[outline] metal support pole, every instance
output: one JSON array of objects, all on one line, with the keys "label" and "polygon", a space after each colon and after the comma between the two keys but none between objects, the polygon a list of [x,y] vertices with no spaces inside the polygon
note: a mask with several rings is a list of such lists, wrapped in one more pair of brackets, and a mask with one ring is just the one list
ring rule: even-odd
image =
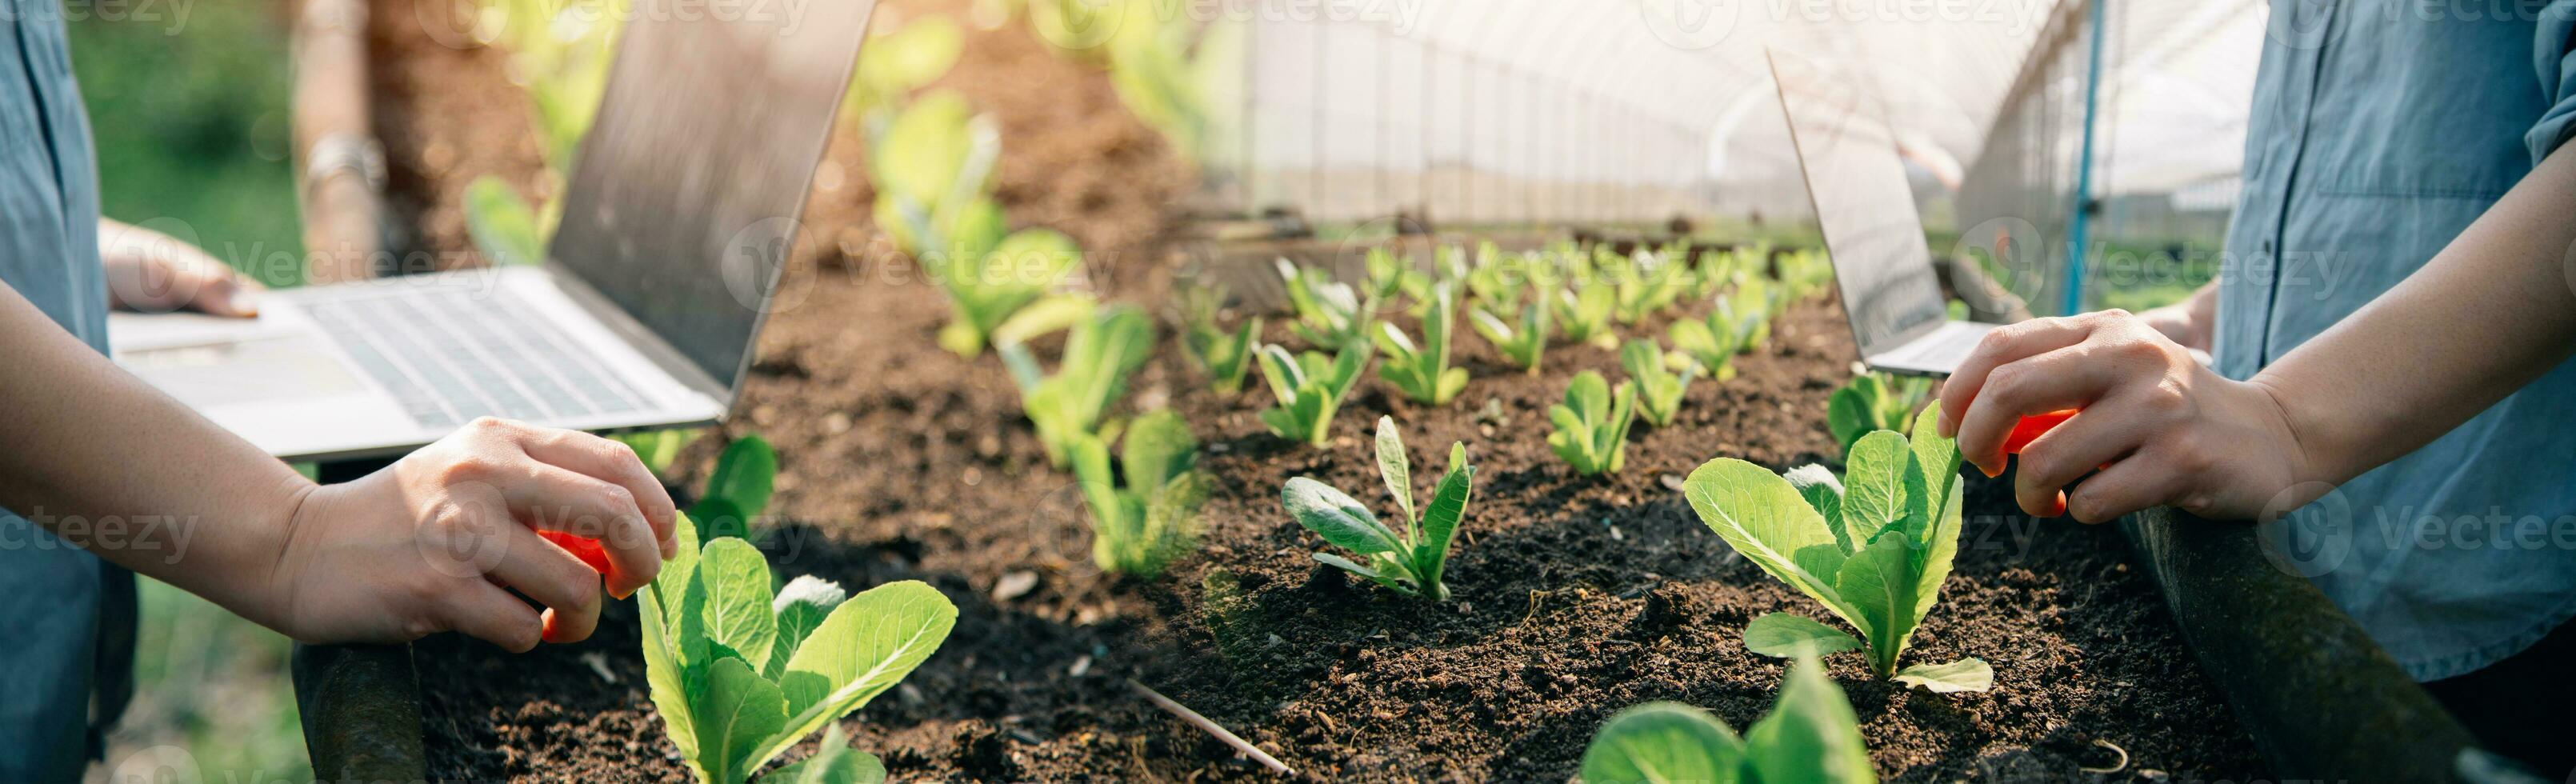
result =
[{"label": "metal support pole", "polygon": [[2068,277],[2064,283],[2064,296],[2060,315],[2070,315],[2083,310],[2082,288],[2086,270],[2085,254],[2089,239],[2089,209],[2098,94],[2100,82],[2107,0],[2090,0],[2089,7],[2091,25],[2080,148],[2077,160],[2077,182],[2074,190],[2069,241]]}]

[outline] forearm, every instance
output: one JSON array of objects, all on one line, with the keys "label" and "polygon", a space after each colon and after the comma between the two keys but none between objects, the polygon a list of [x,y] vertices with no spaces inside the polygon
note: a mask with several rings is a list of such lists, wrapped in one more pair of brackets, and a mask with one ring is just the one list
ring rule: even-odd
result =
[{"label": "forearm", "polygon": [[0,285],[0,335],[7,336],[11,366],[0,377],[0,441],[11,447],[0,451],[0,506],[17,512],[59,536],[114,563],[177,585],[240,612],[259,605],[294,508],[315,486],[283,464],[167,397],[74,339],[13,290]]},{"label": "forearm", "polygon": [[2564,148],[2553,154],[2424,267],[2386,293],[2262,371],[2252,381],[2272,392],[2295,432],[2309,469],[2303,479],[2339,483],[2427,444],[2567,360],[2576,345],[2576,220],[2576,151]]},{"label": "forearm", "polygon": [[2177,303],[2184,313],[2203,335],[2209,334],[2215,327],[2218,308],[2219,292],[2218,280],[2211,280],[2198,288],[2181,303]]},{"label": "forearm", "polygon": [[2195,290],[2180,301],[2136,314],[2148,324],[2175,342],[2187,347],[2204,351],[2210,350],[2217,308],[2217,283],[2213,280]]}]

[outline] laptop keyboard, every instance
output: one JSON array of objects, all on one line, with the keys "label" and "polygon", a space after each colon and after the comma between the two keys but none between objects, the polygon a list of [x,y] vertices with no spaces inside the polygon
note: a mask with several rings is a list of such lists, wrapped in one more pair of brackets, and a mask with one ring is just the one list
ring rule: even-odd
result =
[{"label": "laptop keyboard", "polygon": [[308,302],[306,308],[321,328],[349,354],[359,367],[391,393],[416,423],[427,429],[447,429],[486,415],[537,421],[638,411],[645,405],[642,396],[508,292],[410,289],[378,296],[335,297]]}]

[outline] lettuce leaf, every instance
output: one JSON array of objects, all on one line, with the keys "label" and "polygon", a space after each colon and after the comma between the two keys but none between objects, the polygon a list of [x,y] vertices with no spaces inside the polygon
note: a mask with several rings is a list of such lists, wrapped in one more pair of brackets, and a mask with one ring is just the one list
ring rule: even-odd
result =
[{"label": "lettuce leaf", "polygon": [[649,695],[674,745],[701,782],[736,784],[797,741],[865,704],[924,662],[953,630],[957,610],[939,591],[917,581],[889,583],[844,600],[838,585],[808,576],[791,582],[776,598],[771,595],[771,573],[760,551],[739,538],[719,538],[700,546],[696,524],[684,513],[677,524],[678,553],[639,595]]},{"label": "lettuce leaf", "polygon": [[[1960,460],[1955,442],[1936,435],[1937,402],[1917,416],[1913,439],[1887,429],[1868,433],[1852,443],[1846,473],[1838,479],[1820,466],[1802,466],[1781,476],[1742,460],[1720,458],[1700,466],[1684,483],[1685,496],[1706,525],[1752,563],[1820,603],[1866,639],[1873,672],[1883,678],[1897,676],[1899,659],[1935,602],[1955,559],[1961,519]],[[1775,614],[1764,616],[1746,629],[1746,647],[1757,654],[1783,656],[1811,647],[1824,654],[1837,650],[1832,636]],[[1938,691],[1983,688],[1991,682],[1960,671],[1940,670],[1905,680]]]}]

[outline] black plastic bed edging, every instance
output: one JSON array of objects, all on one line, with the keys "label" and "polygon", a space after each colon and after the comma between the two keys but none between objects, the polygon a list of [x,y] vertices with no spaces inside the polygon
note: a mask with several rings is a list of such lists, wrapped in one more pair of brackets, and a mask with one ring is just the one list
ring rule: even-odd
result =
[{"label": "black plastic bed edging", "polygon": [[2122,521],[2122,530],[2160,586],[2184,639],[2281,780],[2504,783],[2540,781],[2479,748],[2472,735],[2307,579],[2279,566],[2265,554],[2252,524],[2212,522],[2168,508],[2155,508]]},{"label": "black plastic bed edging", "polygon": [[303,732],[317,782],[415,782],[427,780],[418,682],[410,645],[297,645],[293,649],[291,669]]}]

